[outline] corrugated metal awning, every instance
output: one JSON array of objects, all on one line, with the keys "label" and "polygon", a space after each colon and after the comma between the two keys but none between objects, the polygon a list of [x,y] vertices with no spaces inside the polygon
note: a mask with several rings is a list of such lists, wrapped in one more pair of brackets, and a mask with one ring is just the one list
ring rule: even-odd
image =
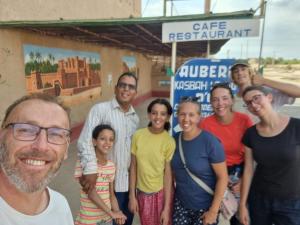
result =
[{"label": "corrugated metal awning", "polygon": [[[182,16],[164,17],[148,17],[138,18],[116,19],[88,20],[68,20],[46,21],[16,21],[0,22],[0,28],[17,28],[32,32],[38,33],[42,35],[52,36],[74,40],[86,43],[90,43],[100,45],[128,49],[152,55],[171,55],[171,44],[161,43],[162,29],[162,24],[168,22],[196,21],[209,20],[232,19],[238,19],[253,18],[253,10],[229,13],[207,14]],[[207,49],[207,41],[193,41],[191,42],[181,42],[177,44],[177,55],[185,57],[198,57],[205,56]],[[210,41],[210,48],[211,54],[217,53],[220,49],[228,40],[214,40]]]}]

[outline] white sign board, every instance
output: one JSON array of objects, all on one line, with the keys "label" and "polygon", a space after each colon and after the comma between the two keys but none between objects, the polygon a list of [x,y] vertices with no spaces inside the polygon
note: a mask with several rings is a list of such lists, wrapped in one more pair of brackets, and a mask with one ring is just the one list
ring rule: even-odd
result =
[{"label": "white sign board", "polygon": [[234,20],[221,20],[195,21],[181,22],[163,23],[162,30],[162,43],[175,42],[197,41],[208,40],[215,40],[237,38],[259,36],[260,19],[236,19]]}]

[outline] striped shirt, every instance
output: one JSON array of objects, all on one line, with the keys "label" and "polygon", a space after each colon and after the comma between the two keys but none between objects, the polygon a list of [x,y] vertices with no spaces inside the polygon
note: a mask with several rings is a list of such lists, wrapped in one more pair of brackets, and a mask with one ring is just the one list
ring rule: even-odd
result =
[{"label": "striped shirt", "polygon": [[[105,212],[101,209],[96,206],[88,197],[86,193],[81,189],[80,198],[80,210],[76,219],[75,225],[91,224],[95,224],[98,222],[104,222],[111,221],[111,217]],[[113,162],[109,160],[106,165],[102,166],[103,165],[98,164],[98,176],[95,188],[98,195],[109,208],[111,208],[110,194],[109,189],[109,185],[114,179],[115,171],[115,167]],[[82,168],[79,161],[77,161],[75,171],[74,175],[76,179],[82,176]]]},{"label": "striped shirt", "polygon": [[123,112],[115,98],[110,101],[105,102],[94,105],[90,111],[80,135],[77,146],[80,160],[85,174],[89,174],[96,173],[97,169],[97,162],[92,140],[92,132],[95,127],[100,124],[108,124],[112,126],[116,133],[115,144],[113,150],[110,152],[109,157],[116,165],[115,190],[117,192],[127,192],[129,184],[129,176],[130,156],[131,140],[132,136],[138,127],[139,119],[133,107],[131,106],[128,112]]}]

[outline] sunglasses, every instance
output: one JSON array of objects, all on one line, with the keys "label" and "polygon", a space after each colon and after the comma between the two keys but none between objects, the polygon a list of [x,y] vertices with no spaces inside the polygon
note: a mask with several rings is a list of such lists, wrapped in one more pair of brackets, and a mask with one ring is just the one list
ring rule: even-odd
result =
[{"label": "sunglasses", "polygon": [[220,83],[214,83],[212,86],[212,90],[217,89],[215,88],[220,88],[231,89],[230,86],[230,82],[224,82]]},{"label": "sunglasses", "polygon": [[122,89],[127,89],[128,88],[130,90],[136,90],[136,85],[124,83],[123,82],[119,82],[117,85],[117,87],[121,88]]},{"label": "sunglasses", "polygon": [[182,103],[183,102],[199,102],[199,99],[201,98],[197,97],[188,96],[184,96],[180,98],[180,102]]}]

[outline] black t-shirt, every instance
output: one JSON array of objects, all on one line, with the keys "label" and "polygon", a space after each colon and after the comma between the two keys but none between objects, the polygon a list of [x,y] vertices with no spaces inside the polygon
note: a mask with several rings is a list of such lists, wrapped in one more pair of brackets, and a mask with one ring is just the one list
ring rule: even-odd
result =
[{"label": "black t-shirt", "polygon": [[287,199],[300,199],[300,119],[291,118],[286,128],[278,135],[271,137],[264,137],[258,134],[256,126],[249,127],[242,138],[242,142],[248,147],[252,149],[253,156],[257,164],[252,183],[252,190],[271,197],[275,197]]}]

